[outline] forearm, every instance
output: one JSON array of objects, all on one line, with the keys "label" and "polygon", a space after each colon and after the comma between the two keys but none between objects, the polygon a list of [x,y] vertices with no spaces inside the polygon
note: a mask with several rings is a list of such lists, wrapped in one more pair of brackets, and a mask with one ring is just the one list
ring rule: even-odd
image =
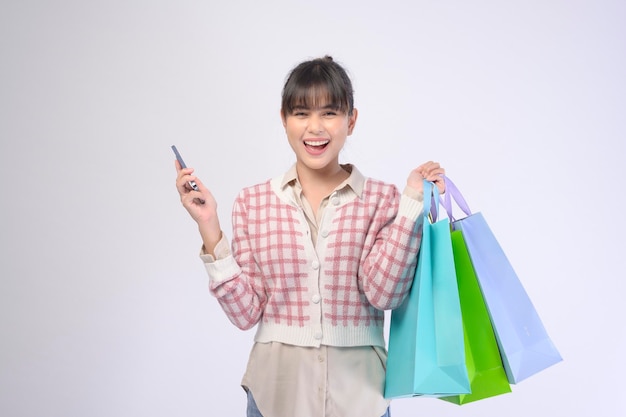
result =
[{"label": "forearm", "polygon": [[214,256],[215,247],[222,238],[222,233],[218,218],[216,216],[212,219],[208,220],[204,222],[198,222],[198,228],[202,239],[204,252]]}]

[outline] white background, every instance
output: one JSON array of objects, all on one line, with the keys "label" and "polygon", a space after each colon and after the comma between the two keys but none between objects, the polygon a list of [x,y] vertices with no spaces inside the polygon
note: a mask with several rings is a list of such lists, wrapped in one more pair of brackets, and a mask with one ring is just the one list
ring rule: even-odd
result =
[{"label": "white background", "polygon": [[254,1],[132,0],[82,1],[4,0],[0,5],[0,245],[0,415],[10,417],[243,416],[246,399],[239,385],[254,334],[232,327],[207,290],[207,278],[198,254],[200,244],[195,225],[180,204],[174,186],[173,143],[218,198],[223,227],[230,236],[230,209],[236,193],[243,187],[282,173],[294,162],[279,119],[280,91],[287,72],[302,60],[330,53],[349,70],[354,83],[360,120],[341,157],[356,164],[365,174],[403,186],[410,169],[429,159],[441,161],[473,207],[485,215],[526,288],[565,361],[513,387],[515,392],[461,407],[430,398],[393,401],[393,416],[617,416],[626,410],[621,394],[625,370],[623,201],[626,104],[626,2],[605,0],[413,1]]}]

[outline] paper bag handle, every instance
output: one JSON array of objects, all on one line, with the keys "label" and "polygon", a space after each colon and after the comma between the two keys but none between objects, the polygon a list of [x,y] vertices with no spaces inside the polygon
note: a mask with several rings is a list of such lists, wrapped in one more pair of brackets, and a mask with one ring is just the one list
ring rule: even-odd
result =
[{"label": "paper bag handle", "polygon": [[444,176],[445,185],[446,187],[445,194],[440,197],[441,202],[451,222],[457,219],[453,216],[452,209],[452,200],[454,200],[458,207],[464,212],[466,216],[470,216],[472,213],[466,201],[461,193],[454,183],[446,176]]},{"label": "paper bag handle", "polygon": [[438,188],[433,183],[425,179],[423,181],[423,191],[424,199],[423,212],[425,217],[430,216],[431,223],[436,222],[438,217],[439,211],[439,204],[441,200]]}]

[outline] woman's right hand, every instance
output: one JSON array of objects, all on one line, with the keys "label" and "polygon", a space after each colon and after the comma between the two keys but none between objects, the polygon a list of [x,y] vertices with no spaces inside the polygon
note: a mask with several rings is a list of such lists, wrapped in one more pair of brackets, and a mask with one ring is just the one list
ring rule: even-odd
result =
[{"label": "woman's right hand", "polygon": [[[217,211],[217,205],[216,201],[211,193],[198,178],[193,175],[193,168],[182,168],[176,159],[175,164],[177,173],[176,182],[176,188],[179,193],[182,204],[189,213],[193,219],[198,224],[207,252],[211,253],[214,247],[221,238],[221,231]],[[198,191],[194,190],[188,182],[194,181],[198,187]]]}]

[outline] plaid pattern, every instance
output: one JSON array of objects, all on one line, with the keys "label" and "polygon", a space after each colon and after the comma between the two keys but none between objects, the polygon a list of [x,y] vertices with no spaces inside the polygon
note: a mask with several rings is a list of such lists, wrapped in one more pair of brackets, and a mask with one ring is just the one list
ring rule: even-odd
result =
[{"label": "plaid pattern", "polygon": [[[408,293],[414,273],[421,234],[415,219],[399,214],[400,195],[395,186],[367,178],[360,198],[352,194],[349,199],[339,190],[326,208],[320,224],[322,238],[318,238],[317,248],[313,246],[304,214],[285,190],[273,186],[270,181],[243,190],[236,200],[233,211],[233,255],[238,267],[229,276],[211,283],[211,289],[231,321],[242,329],[250,328],[260,321],[274,327],[304,328],[314,326],[352,328],[375,327],[377,331],[383,327],[384,310],[398,307]],[[312,301],[317,295],[322,300]]]}]

